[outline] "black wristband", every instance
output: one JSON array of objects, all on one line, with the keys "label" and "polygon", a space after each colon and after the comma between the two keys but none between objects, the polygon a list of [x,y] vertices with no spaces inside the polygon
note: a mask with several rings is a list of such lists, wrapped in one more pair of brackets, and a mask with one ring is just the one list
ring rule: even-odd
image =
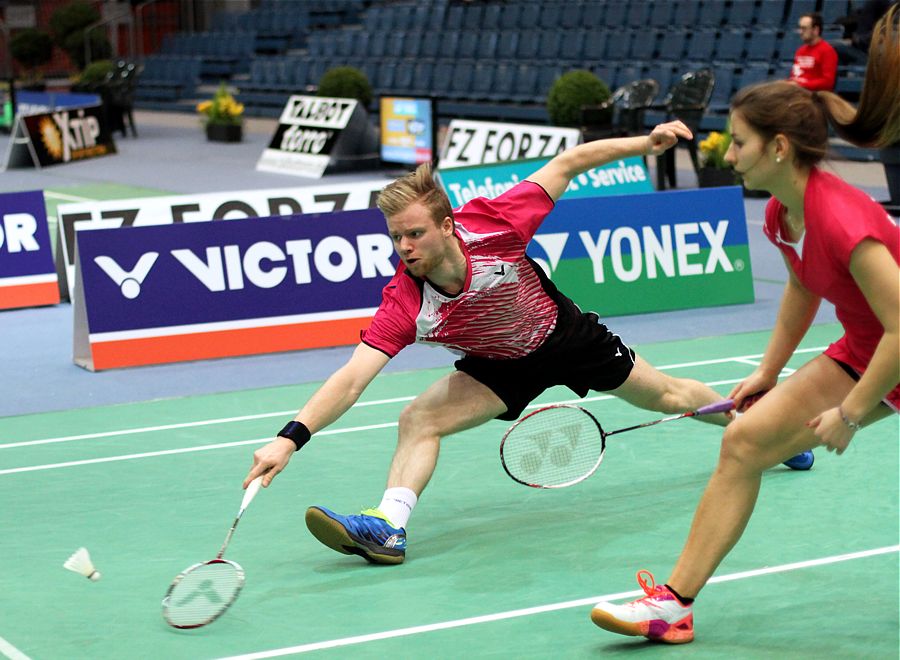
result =
[{"label": "black wristband", "polygon": [[277,435],[289,439],[293,441],[296,446],[296,450],[300,450],[311,438],[311,433],[304,423],[296,421],[289,421]]}]

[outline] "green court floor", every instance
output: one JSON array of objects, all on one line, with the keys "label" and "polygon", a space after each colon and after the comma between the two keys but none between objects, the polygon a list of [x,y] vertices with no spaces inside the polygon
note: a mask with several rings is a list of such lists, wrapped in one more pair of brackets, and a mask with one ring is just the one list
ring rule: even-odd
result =
[{"label": "green court floor", "polygon": [[[898,426],[896,416],[862,431],[842,458],[819,450],[814,470],[804,474],[777,467],[766,475],[760,502],[747,532],[695,605],[696,643],[668,648],[605,633],[589,623],[590,603],[605,597],[629,597],[638,589],[633,573],[646,567],[664,581],[680,549],[695,506],[717,457],[720,429],[686,419],[611,438],[605,462],[590,480],[566,490],[540,491],[514,484],[499,466],[498,444],[507,424],[498,421],[444,440],[439,468],[410,521],[407,563],[394,567],[371,566],[323,547],[308,534],[302,519],[307,506],[317,503],[347,513],[378,504],[393,450],[396,418],[405,403],[444,371],[426,370],[379,376],[356,407],[294,457],[291,466],[248,508],[226,556],[243,564],[248,580],[239,600],[218,622],[197,631],[176,631],[163,624],[159,603],[171,579],[189,564],[214,557],[241,502],[241,483],[252,457],[317,386],[311,384],[0,419],[0,558],[0,654],[14,659],[275,657],[306,654],[330,658],[586,658],[590,657],[897,658],[898,631]],[[767,332],[638,346],[645,359],[671,373],[702,379],[724,394],[749,371],[766,344]],[[598,393],[584,403],[609,429],[655,418]],[[88,548],[104,578],[95,584],[62,568],[63,561],[80,545]],[[836,325],[813,327],[789,366],[796,368],[838,335]],[[572,400],[569,390],[555,388],[540,401]]]}]

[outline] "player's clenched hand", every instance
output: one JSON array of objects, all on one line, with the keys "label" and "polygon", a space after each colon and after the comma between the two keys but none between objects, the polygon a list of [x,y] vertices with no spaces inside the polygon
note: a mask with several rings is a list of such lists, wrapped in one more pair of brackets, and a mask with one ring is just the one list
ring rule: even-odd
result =
[{"label": "player's clenched hand", "polygon": [[733,399],[735,404],[735,410],[739,412],[744,412],[760,399],[764,394],[775,386],[777,382],[777,376],[773,377],[763,372],[756,370],[749,376],[735,386],[729,395],[729,398]]},{"label": "player's clenched hand", "polygon": [[829,452],[836,451],[837,455],[842,455],[849,445],[854,433],[843,421],[839,407],[827,410],[808,422],[807,426],[813,429],[816,436],[821,445],[825,446]]},{"label": "player's clenched hand", "polygon": [[692,139],[693,135],[689,128],[681,121],[677,120],[657,125],[647,138],[648,146],[647,144],[646,155],[659,155],[677,144],[678,138]]},{"label": "player's clenched hand", "polygon": [[287,465],[291,457],[296,450],[296,445],[292,440],[277,436],[274,440],[254,452],[252,466],[243,483],[244,490],[257,476],[264,475],[261,486],[268,487],[276,475],[280,473]]}]

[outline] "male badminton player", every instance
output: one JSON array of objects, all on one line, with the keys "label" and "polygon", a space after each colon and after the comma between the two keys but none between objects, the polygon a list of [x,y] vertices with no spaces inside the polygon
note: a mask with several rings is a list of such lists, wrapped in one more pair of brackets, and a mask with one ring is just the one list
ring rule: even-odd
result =
[{"label": "male badminton player", "polygon": [[[658,155],[692,133],[681,121],[674,121],[656,126],[649,135],[593,141],[567,150],[496,199],[477,198],[454,211],[427,164],[387,186],[377,200],[401,263],[383,293],[383,301],[349,361],[334,373],[270,443],[256,451],[244,486],[261,474],[266,487],[311,435],[341,417],[394,355],[412,342],[443,346],[462,355],[454,372],[438,380],[406,407],[400,415],[398,441],[381,503],[356,515],[342,515],[316,505],[307,511],[306,520],[311,533],[326,546],[346,554],[357,554],[374,563],[397,564],[405,560],[407,520],[435,469],[441,439],[496,418],[513,421],[546,388],[563,384],[582,397],[590,390],[607,391],[639,407],[668,414],[695,409],[721,399],[715,391],[700,382],[668,376],[651,367],[592,313],[584,313],[552,283],[525,253],[527,244],[575,175],[626,156]],[[727,415],[711,416],[710,421],[725,425]]]}]

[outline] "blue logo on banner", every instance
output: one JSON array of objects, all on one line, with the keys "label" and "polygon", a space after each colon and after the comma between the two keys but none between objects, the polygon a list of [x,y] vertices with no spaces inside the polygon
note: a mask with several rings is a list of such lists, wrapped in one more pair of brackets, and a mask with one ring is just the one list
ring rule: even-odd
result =
[{"label": "blue logo on banner", "polygon": [[195,223],[77,231],[78,250],[90,332],[95,333],[330,312],[378,307],[382,289],[394,274],[397,263],[391,239],[386,234],[383,215],[376,209],[344,212],[258,219],[236,219],[220,223]]},{"label": "blue logo on banner", "polygon": [[55,274],[44,199],[41,190],[28,192],[0,194],[0,279],[4,278],[36,275]]}]

